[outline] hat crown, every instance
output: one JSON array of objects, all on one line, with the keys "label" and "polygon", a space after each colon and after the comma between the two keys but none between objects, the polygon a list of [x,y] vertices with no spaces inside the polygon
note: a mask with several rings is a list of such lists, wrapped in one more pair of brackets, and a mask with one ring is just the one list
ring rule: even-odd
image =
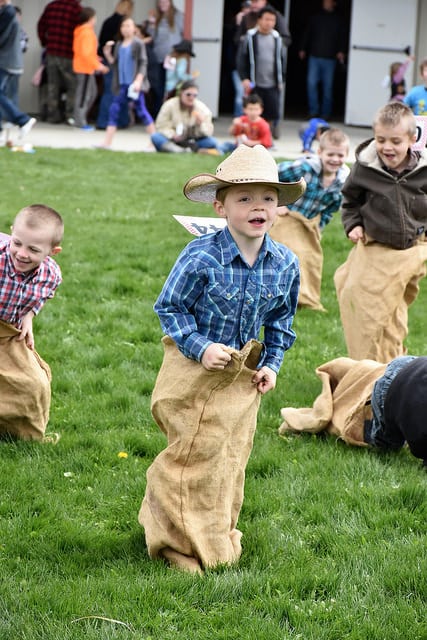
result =
[{"label": "hat crown", "polygon": [[250,147],[246,145],[240,145],[236,150],[221,163],[218,165],[215,176],[219,179],[227,182],[238,183],[248,183],[265,182],[272,183],[279,182],[278,169],[274,159],[265,147],[261,145]]}]

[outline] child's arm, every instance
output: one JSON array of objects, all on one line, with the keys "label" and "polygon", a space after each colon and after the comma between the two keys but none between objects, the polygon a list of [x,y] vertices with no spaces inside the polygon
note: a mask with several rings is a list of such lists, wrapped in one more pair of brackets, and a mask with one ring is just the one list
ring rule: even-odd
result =
[{"label": "child's arm", "polygon": [[106,42],[103,48],[103,53],[105,58],[109,64],[113,64],[114,62],[114,58],[112,54],[112,49],[114,45],[115,44],[113,40],[111,40]]},{"label": "child's arm", "polygon": [[415,58],[414,56],[409,56],[405,62],[400,65],[397,71],[393,76],[393,79],[392,77],[393,82],[397,84],[401,82],[404,77],[404,76],[409,65]]},{"label": "child's arm", "polygon": [[34,312],[30,311],[22,318],[21,327],[21,333],[16,337],[17,341],[21,341],[25,340],[27,347],[32,350],[34,349],[34,341],[32,321],[34,316]]}]

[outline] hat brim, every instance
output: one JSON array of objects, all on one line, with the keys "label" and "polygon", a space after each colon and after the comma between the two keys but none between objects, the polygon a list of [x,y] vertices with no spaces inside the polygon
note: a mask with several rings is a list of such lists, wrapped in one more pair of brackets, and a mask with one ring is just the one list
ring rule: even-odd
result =
[{"label": "hat brim", "polygon": [[241,186],[247,184],[258,184],[275,189],[278,193],[278,206],[286,205],[294,202],[302,196],[306,188],[306,184],[303,178],[296,182],[285,183],[256,180],[240,181],[226,181],[218,179],[214,174],[198,174],[187,181],[183,188],[183,193],[188,199],[196,202],[211,203],[215,201],[218,190],[228,187],[235,186]]}]

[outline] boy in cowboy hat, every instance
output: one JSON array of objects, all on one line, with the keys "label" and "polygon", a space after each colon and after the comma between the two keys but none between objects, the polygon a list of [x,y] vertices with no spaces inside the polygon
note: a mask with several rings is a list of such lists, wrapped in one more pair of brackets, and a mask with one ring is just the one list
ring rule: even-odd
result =
[{"label": "boy in cowboy hat", "polygon": [[[184,185],[184,195],[193,202],[212,203],[217,214],[227,220],[227,226],[218,232],[200,237],[188,244],[176,261],[154,306],[166,336],[163,340],[165,351],[163,363],[154,388],[151,409],[156,422],[168,437],[168,446],[154,461],[147,473],[147,486],[139,517],[151,557],[162,557],[178,568],[199,573],[206,567],[236,562],[241,555],[240,534],[236,526],[243,498],[244,472],[251,449],[260,397],[275,387],[276,379],[285,352],[295,341],[292,323],[296,309],[299,284],[298,259],[288,248],[271,240],[268,234],[276,216],[277,206],[292,202],[303,194],[305,182],[279,183],[276,163],[265,147],[241,145],[217,167],[216,174],[197,174]],[[262,327],[264,331],[263,343],[258,342]]]}]

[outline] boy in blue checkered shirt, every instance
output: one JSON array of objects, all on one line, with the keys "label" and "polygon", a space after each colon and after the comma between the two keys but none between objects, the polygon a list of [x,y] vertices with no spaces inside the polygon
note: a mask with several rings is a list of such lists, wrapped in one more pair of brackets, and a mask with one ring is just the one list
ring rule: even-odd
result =
[{"label": "boy in blue checkered shirt", "polygon": [[320,301],[321,278],[323,263],[323,254],[320,242],[322,231],[332,218],[334,212],[339,210],[342,198],[341,189],[349,173],[348,167],[344,164],[349,152],[349,140],[347,135],[339,129],[330,128],[320,136],[318,154],[308,157],[302,157],[292,162],[281,162],[278,166],[280,180],[287,182],[304,178],[307,185],[306,191],[297,201],[289,205],[278,208],[279,217],[270,233],[271,237],[289,247],[298,256],[300,263],[301,284],[298,305],[324,311]]},{"label": "boy in blue checkered shirt", "polygon": [[[267,233],[277,214],[277,206],[292,202],[303,193],[304,180],[289,184],[278,181],[277,164],[265,147],[241,145],[217,167],[216,174],[198,174],[184,185],[184,194],[192,201],[213,204],[216,213],[227,220],[227,226],[219,232],[205,235],[189,243],[177,259],[154,306],[164,332],[164,359],[153,391],[151,409],[156,422],[168,438],[168,445],[156,458],[147,472],[147,485],[139,516],[150,556],[163,558],[178,569],[199,573],[208,567],[238,562],[241,552],[241,533],[236,526],[243,498],[244,472],[252,446],[260,397],[274,388],[285,351],[291,347],[295,339],[292,324],[297,302],[299,278],[298,259],[289,249],[272,241]],[[259,342],[261,327],[263,331],[263,343]]]}]

